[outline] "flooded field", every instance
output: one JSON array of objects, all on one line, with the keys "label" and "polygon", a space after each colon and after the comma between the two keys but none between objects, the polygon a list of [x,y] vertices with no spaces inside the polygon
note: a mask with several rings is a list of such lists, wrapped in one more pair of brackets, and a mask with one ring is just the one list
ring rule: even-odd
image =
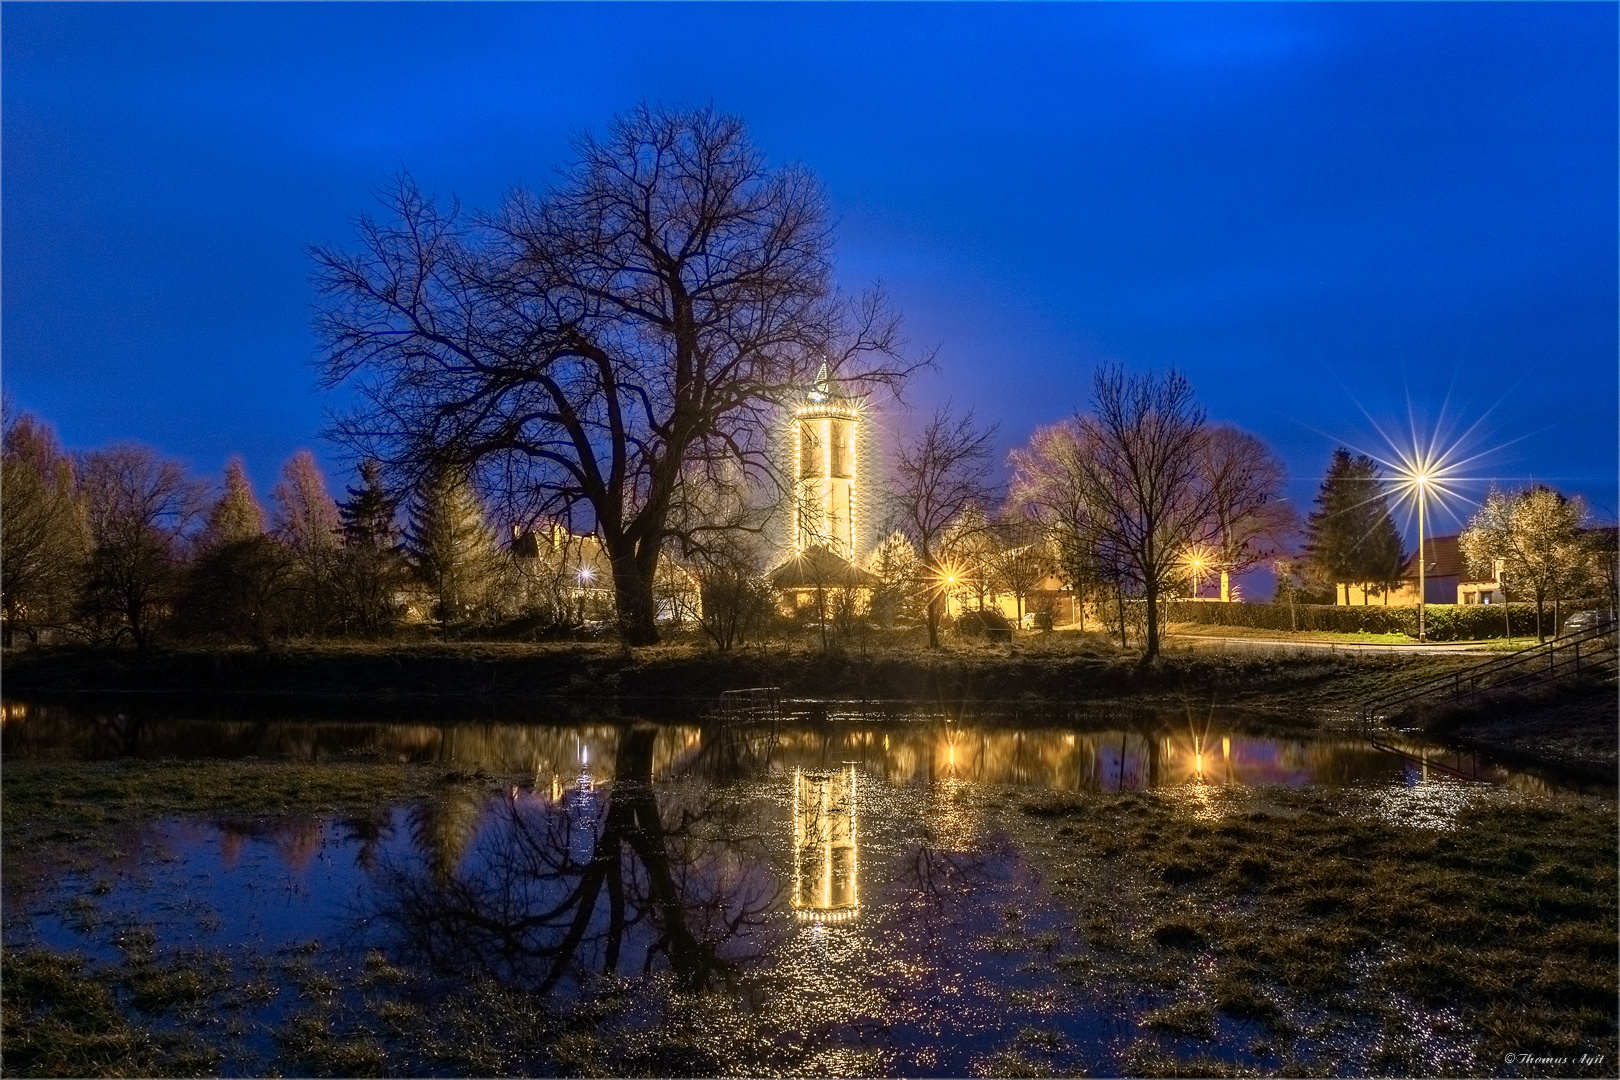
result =
[{"label": "flooded field", "polygon": [[[7,704],[3,732],[7,785],[82,783],[84,791],[29,792],[45,806],[95,799],[95,785],[186,775],[256,783],[268,769],[386,770],[429,779],[407,799],[355,797],[339,810],[129,816],[8,851],[3,905],[9,982],[34,988],[36,998],[8,1000],[8,1071],[50,1071],[94,1050],[32,1032],[18,1051],[19,1008],[36,1022],[62,1012],[53,999],[99,986],[127,1023],[151,1038],[124,1071],[258,1073],[1009,1075],[1176,1071],[1178,1062],[1268,1071],[1380,1072],[1396,1061],[1423,1072],[1476,1071],[1487,1036],[1463,1010],[1293,987],[1287,975],[1255,974],[1263,1006],[1221,1008],[1215,971],[1227,962],[1198,890],[1230,877],[1240,898],[1208,910],[1229,915],[1261,893],[1287,893],[1278,873],[1242,869],[1252,820],[1335,818],[1335,829],[1423,849],[1499,814],[1549,813],[1612,832],[1613,803],[1430,746],[1250,734],[1239,717],[1133,717],[1115,727],[1034,726],[938,716],[847,716],[835,707],[776,723],[361,723],[207,719]],[[1613,1055],[1613,1016],[1582,998],[1570,1044]],[[1348,963],[1370,972],[1390,959],[1380,942],[1363,942]],[[1232,848],[1217,866],[1199,838]],[[1546,1073],[1494,1064],[1505,1075]]]}]

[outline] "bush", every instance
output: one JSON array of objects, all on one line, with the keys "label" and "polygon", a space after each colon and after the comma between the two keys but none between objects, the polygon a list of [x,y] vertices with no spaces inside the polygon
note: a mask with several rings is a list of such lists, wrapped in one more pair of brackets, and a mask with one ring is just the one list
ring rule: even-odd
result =
[{"label": "bush", "polygon": [[[1400,633],[1415,637],[1417,632],[1417,609],[1413,607],[1356,606],[1194,601],[1168,601],[1164,606],[1166,621],[1286,631],[1290,630],[1349,633]],[[1514,603],[1505,605],[1426,605],[1426,637],[1437,642],[1507,637],[1506,619],[1511,619],[1513,637],[1534,637],[1537,629],[1534,604]],[[1563,604],[1564,613],[1596,605],[1596,600]],[[1549,604],[1544,613],[1544,631],[1552,633],[1552,610]]]}]

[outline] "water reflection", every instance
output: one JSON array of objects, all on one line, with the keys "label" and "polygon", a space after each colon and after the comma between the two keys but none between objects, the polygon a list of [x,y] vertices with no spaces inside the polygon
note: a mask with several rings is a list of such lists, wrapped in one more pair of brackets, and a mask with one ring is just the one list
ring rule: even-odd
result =
[{"label": "water reflection", "polygon": [[794,858],[792,904],[799,918],[817,922],[843,922],[859,914],[855,765],[833,772],[807,772],[796,768],[793,774]]},{"label": "water reflection", "polygon": [[458,980],[473,972],[548,992],[567,978],[668,969],[682,988],[697,989],[728,981],[737,960],[750,949],[747,939],[775,898],[776,883],[757,860],[726,801],[701,791],[672,792],[662,808],[651,782],[658,730],[634,726],[616,739],[612,784],[599,788],[587,772],[571,785],[539,791],[511,788],[494,804],[452,802],[424,812],[412,823],[427,860],[401,860],[382,867],[380,898],[372,920],[389,947],[407,962]]},{"label": "water reflection", "polygon": [[[1411,769],[1421,783],[1435,773],[1545,790],[1545,781],[1480,758],[1409,740],[1252,734],[1240,715],[1216,715],[1197,722],[1169,713],[1092,726],[1006,726],[991,722],[828,717],[749,726],[696,723],[652,725],[651,774],[654,779],[697,775],[714,782],[777,773],[838,771],[853,763],[862,773],[895,783],[959,781],[1065,790],[1115,791],[1188,784],[1289,785],[1400,782]],[[240,721],[163,716],[136,710],[98,710],[7,702],[0,747],[6,758],[275,758],[311,762],[354,760],[439,763],[502,776],[527,776],[556,803],[578,777],[591,784],[615,780],[626,723],[380,723],[282,720]]]}]

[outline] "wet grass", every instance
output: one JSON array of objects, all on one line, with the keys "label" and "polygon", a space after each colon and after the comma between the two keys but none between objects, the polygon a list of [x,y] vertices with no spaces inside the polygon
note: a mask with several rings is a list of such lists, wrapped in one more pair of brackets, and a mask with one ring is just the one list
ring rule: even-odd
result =
[{"label": "wet grass", "polygon": [[417,764],[252,762],[248,761],[148,761],[128,758],[104,762],[6,761],[3,766],[4,797],[0,801],[0,823],[7,853],[84,841],[109,843],[120,826],[169,817],[247,817],[357,812],[416,798],[465,781],[489,779],[434,765]]},{"label": "wet grass", "polygon": [[[1232,1044],[1243,1031],[1262,1033],[1254,1066],[1270,1073],[1291,1055],[1314,1071],[1502,1074],[1507,1053],[1563,1058],[1601,1054],[1612,1072],[1616,1049],[1616,822],[1613,804],[1499,802],[1460,810],[1451,829],[1418,828],[1379,818],[1370,793],[1261,789],[1172,794],[1102,795],[1026,804],[1018,841],[1047,865],[1056,892],[1075,912],[1088,949],[1057,960],[1072,981],[1117,983],[1156,1001],[1140,1019],[1144,1030],[1228,1049],[1218,1070],[1200,1052],[1181,1057],[1153,1039],[1128,1055],[1133,1070],[1150,1075],[1223,1075],[1233,1070]],[[1426,1031],[1424,1017],[1452,1017],[1452,1030]]]},{"label": "wet grass", "polygon": [[0,1015],[3,1019],[3,1071],[8,1075],[79,1077],[159,1075],[196,1076],[213,1074],[222,1056],[218,1050],[190,1033],[156,1032],[132,1016],[129,999],[119,993],[120,987],[135,984],[136,1009],[159,1013],[178,1000],[196,1000],[207,991],[183,972],[167,966],[157,971],[131,969],[122,980],[108,980],[102,971],[90,971],[84,958],[38,950],[7,950],[0,959]]}]

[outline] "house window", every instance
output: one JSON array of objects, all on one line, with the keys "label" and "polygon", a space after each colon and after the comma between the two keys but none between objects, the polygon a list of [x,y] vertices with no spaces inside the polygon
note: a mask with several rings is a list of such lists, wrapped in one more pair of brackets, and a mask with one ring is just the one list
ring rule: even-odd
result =
[{"label": "house window", "polygon": [[1463,603],[1466,605],[1472,605],[1477,603],[1478,597],[1478,593],[1468,592],[1464,593]]}]

